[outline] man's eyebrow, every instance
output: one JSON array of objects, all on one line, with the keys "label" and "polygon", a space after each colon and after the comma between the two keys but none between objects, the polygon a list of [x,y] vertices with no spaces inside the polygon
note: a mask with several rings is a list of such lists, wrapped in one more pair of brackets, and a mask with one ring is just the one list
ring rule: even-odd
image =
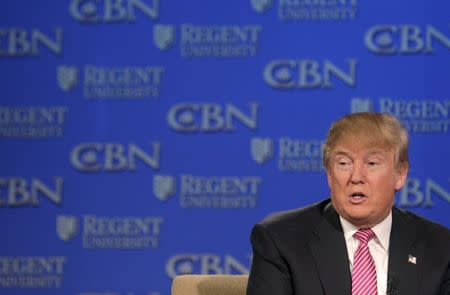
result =
[{"label": "man's eyebrow", "polygon": [[368,153],[368,155],[375,155],[379,154],[384,155],[386,154],[386,151],[381,149],[375,148],[377,149],[370,150]]},{"label": "man's eyebrow", "polygon": [[351,157],[350,154],[344,151],[338,151],[340,150],[336,151],[333,153],[335,156],[344,156]]}]

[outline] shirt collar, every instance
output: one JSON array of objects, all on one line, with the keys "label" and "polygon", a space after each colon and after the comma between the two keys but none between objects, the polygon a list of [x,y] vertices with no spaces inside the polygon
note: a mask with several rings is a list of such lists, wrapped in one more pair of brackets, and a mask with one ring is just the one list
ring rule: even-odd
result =
[{"label": "shirt collar", "polygon": [[[376,239],[386,252],[389,248],[389,242],[392,223],[392,209],[388,216],[382,221],[376,225],[372,229],[376,235]],[[353,235],[360,229],[339,215],[340,220],[344,234],[345,240],[353,239]]]}]

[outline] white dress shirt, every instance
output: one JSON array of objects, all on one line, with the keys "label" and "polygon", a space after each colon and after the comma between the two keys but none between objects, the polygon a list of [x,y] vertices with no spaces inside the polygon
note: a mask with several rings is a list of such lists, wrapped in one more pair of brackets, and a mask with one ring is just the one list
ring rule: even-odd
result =
[{"label": "white dress shirt", "polygon": [[[389,249],[389,242],[392,223],[392,212],[390,212],[388,216],[381,222],[372,228],[373,232],[375,233],[375,237],[369,241],[368,246],[371,254],[374,260],[377,276],[377,285],[378,295],[386,295],[387,288]],[[354,255],[359,245],[359,240],[358,240],[352,236],[360,229],[340,216],[340,220],[344,234],[346,244],[348,253],[350,272],[352,272],[353,266]]]}]

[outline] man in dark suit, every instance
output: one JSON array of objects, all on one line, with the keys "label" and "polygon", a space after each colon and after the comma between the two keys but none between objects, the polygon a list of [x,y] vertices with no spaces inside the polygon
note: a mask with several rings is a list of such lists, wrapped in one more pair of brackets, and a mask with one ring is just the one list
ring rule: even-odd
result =
[{"label": "man in dark suit", "polygon": [[377,113],[359,113],[345,116],[332,125],[325,143],[323,159],[331,192],[331,198],[305,208],[274,214],[255,226],[252,232],[253,260],[246,295],[393,295],[450,295],[450,231],[444,227],[413,214],[393,207],[395,192],[401,189],[405,183],[409,166],[407,132],[393,116]]}]

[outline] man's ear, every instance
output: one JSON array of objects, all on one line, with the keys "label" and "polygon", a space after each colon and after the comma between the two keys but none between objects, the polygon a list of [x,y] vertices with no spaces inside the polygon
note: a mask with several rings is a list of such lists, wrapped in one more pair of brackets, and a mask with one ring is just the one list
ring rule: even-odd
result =
[{"label": "man's ear", "polygon": [[403,163],[399,163],[397,168],[396,171],[396,176],[395,190],[398,191],[401,189],[402,189],[406,182],[408,173],[409,167],[408,163],[404,162]]}]

